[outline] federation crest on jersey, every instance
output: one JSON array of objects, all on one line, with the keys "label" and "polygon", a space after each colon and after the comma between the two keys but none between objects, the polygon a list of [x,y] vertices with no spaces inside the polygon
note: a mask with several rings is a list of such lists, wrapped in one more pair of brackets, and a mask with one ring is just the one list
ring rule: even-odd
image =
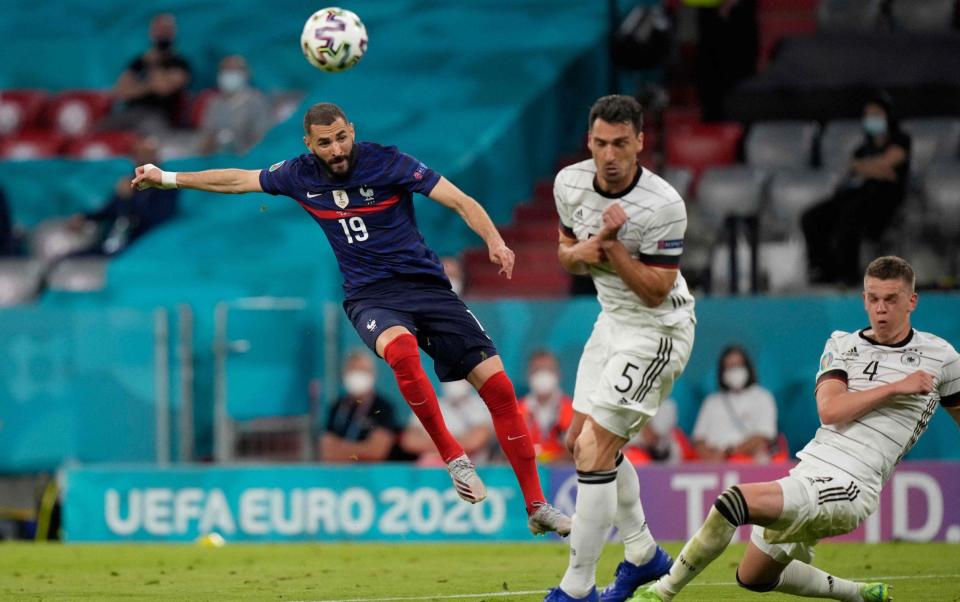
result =
[{"label": "federation crest on jersey", "polygon": [[343,209],[347,207],[349,203],[349,198],[348,193],[344,190],[338,190],[340,189],[332,191],[333,198],[335,203],[339,208]]},{"label": "federation crest on jersey", "polygon": [[370,188],[365,185],[359,188],[359,191],[366,201],[372,201],[374,196],[374,191]]},{"label": "federation crest on jersey", "polygon": [[917,367],[920,363],[920,355],[913,351],[905,351],[901,357],[901,362],[905,365],[912,367]]}]

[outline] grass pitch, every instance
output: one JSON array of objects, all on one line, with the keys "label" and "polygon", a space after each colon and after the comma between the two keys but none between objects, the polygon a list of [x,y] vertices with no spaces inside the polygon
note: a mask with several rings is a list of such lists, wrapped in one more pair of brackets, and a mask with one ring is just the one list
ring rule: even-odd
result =
[{"label": "grass pitch", "polygon": [[[528,544],[328,544],[230,545],[215,550],[186,545],[105,545],[0,544],[0,600],[98,601],[129,600],[223,601],[230,600],[321,601],[348,600],[456,600],[522,602],[541,600],[546,589],[557,585],[566,566],[567,547],[565,543],[535,542]],[[844,577],[892,582],[896,601],[960,601],[960,546],[948,544],[836,544],[818,545],[817,566]],[[734,586],[734,568],[744,549],[742,544],[733,546],[681,595],[680,600],[798,600],[789,596],[751,593]],[[607,585],[623,550],[619,545],[609,545],[601,561],[597,583]],[[681,544],[666,545],[675,556]]]}]

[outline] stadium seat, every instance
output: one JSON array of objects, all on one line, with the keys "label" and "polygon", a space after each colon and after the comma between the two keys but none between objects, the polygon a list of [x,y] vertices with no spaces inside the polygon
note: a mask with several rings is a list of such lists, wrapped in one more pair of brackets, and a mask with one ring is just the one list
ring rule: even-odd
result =
[{"label": "stadium seat", "polygon": [[936,224],[942,235],[948,238],[955,239],[960,236],[960,162],[952,161],[950,162],[937,162],[930,165],[924,177],[924,189],[928,207],[936,217]]},{"label": "stadium seat", "polygon": [[691,191],[693,179],[693,172],[689,169],[681,167],[665,167],[659,175],[671,185],[684,200],[689,200],[688,197]]},{"label": "stadium seat", "polygon": [[699,107],[672,107],[664,109],[662,116],[663,128],[668,136],[674,133],[678,130],[701,124],[701,111]]},{"label": "stadium seat", "polygon": [[844,119],[829,122],[823,132],[820,142],[820,165],[824,168],[831,171],[846,170],[854,151],[866,139],[860,120]]},{"label": "stadium seat", "polygon": [[700,181],[697,194],[697,202],[706,220],[718,228],[728,216],[747,217],[757,215],[761,208],[768,175],[764,170],[746,166],[712,168],[705,170]]},{"label": "stadium seat", "polygon": [[105,132],[97,133],[74,140],[67,145],[66,154],[73,158],[92,160],[118,156],[124,156],[128,155],[137,139],[137,134],[130,132],[116,131],[118,132]]},{"label": "stadium seat", "polygon": [[831,195],[838,182],[840,174],[823,170],[798,169],[777,171],[769,182],[768,203],[763,213],[761,225],[761,233],[764,239],[781,239],[799,232],[800,217],[805,210]]},{"label": "stadium seat", "polygon": [[106,269],[108,261],[103,258],[93,257],[63,259],[54,266],[47,277],[47,285],[50,290],[76,292],[92,292],[104,289],[106,284]]},{"label": "stadium seat", "polygon": [[708,167],[731,164],[736,162],[738,153],[739,144],[743,134],[743,127],[736,123],[695,124],[670,133],[666,137],[666,163],[671,166],[690,167],[697,176],[700,171]]},{"label": "stadium seat", "polygon": [[112,98],[109,92],[96,90],[70,90],[59,94],[50,101],[47,112],[47,120],[55,130],[69,137],[75,137],[84,134],[92,129],[98,121],[109,113],[112,103]]},{"label": "stadium seat", "polygon": [[37,295],[41,287],[44,264],[40,260],[16,258],[0,260],[0,307],[7,307],[32,301]]},{"label": "stadium seat", "polygon": [[13,160],[31,160],[49,158],[57,155],[64,144],[64,139],[62,135],[55,132],[35,130],[22,131],[16,135],[0,142],[0,159]]},{"label": "stadium seat", "polygon": [[877,28],[880,23],[882,0],[821,0],[817,14],[818,26],[821,31],[868,31]]},{"label": "stadium seat", "polygon": [[37,125],[46,105],[47,99],[47,93],[40,90],[22,89],[0,91],[0,136],[9,136],[25,129],[29,129]]},{"label": "stadium seat", "polygon": [[196,94],[191,103],[190,108],[190,122],[194,128],[199,128],[210,101],[217,93],[217,89],[212,88],[210,89],[205,89]]},{"label": "stadium seat", "polygon": [[783,121],[781,122],[759,122],[752,125],[745,140],[745,150],[746,162],[753,167],[764,168],[802,168],[812,164],[812,154],[819,125],[811,121]]},{"label": "stadium seat", "polygon": [[922,33],[931,32],[949,32],[953,25],[955,10],[955,0],[893,0],[891,8],[891,14],[895,27],[906,31]]},{"label": "stadium seat", "polygon": [[96,239],[98,227],[94,224],[88,223],[81,232],[76,232],[68,228],[64,219],[51,219],[40,223],[33,231],[30,236],[29,245],[31,255],[36,258],[47,262],[89,248]]},{"label": "stadium seat", "polygon": [[905,120],[902,127],[911,137],[911,171],[915,174],[922,174],[931,162],[940,159],[952,159],[956,158],[960,149],[960,119],[945,117],[939,118],[922,118]]}]

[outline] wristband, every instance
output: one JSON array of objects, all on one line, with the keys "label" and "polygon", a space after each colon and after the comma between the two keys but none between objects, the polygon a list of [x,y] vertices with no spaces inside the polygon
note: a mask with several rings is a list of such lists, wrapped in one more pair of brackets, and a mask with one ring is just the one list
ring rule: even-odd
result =
[{"label": "wristband", "polygon": [[172,171],[167,171],[161,170],[161,181],[162,187],[166,189],[173,188],[177,188],[177,178],[178,172]]}]

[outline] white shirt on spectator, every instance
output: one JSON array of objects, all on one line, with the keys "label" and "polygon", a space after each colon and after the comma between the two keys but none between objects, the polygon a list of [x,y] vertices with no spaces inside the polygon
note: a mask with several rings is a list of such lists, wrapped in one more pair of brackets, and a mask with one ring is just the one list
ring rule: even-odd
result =
[{"label": "white shirt on spectator", "polygon": [[710,394],[702,403],[695,425],[693,435],[693,440],[701,440],[709,446],[721,450],[725,450],[736,446],[752,436],[759,435],[771,440],[777,436],[777,410],[775,400],[769,391],[757,384],[753,384],[740,391],[721,391]]}]

